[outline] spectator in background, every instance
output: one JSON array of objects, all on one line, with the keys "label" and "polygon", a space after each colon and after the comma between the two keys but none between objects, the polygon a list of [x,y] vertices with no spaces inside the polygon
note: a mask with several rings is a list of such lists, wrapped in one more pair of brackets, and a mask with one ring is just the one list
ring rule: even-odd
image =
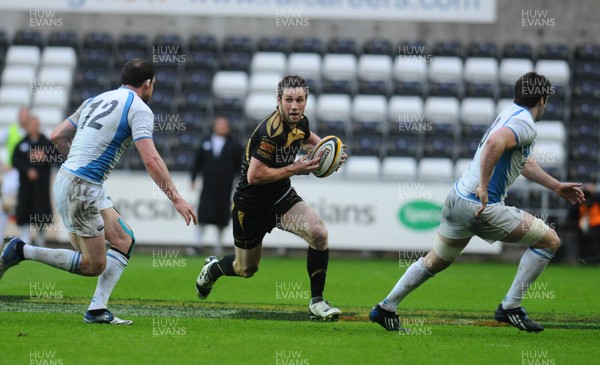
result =
[{"label": "spectator in background", "polygon": [[213,122],[211,136],[205,139],[197,152],[191,172],[192,191],[196,189],[196,178],[199,172],[202,176],[202,189],[200,196],[198,210],[198,220],[199,226],[197,240],[196,253],[200,253],[204,245],[204,236],[206,225],[216,225],[218,233],[215,249],[216,255],[222,255],[222,238],[224,228],[228,225],[231,214],[231,198],[234,180],[240,171],[243,151],[243,147],[231,136],[229,120],[225,117],[216,117]]},{"label": "spectator in background", "polygon": [[46,226],[53,222],[50,193],[50,182],[51,166],[60,161],[61,156],[51,141],[40,132],[40,122],[36,116],[30,115],[26,124],[27,134],[15,148],[12,158],[13,165],[19,174],[19,185],[16,212],[16,219],[21,231],[21,239],[25,242],[31,242],[31,228],[37,231],[35,246],[45,246],[45,234]]},{"label": "spectator in background", "polygon": [[595,185],[590,183],[584,185],[582,189],[585,197],[585,202],[574,207],[570,211],[571,222],[577,222],[577,229],[579,240],[578,256],[585,263],[592,263],[596,264],[600,263],[600,198]]},{"label": "spectator in background", "polygon": [[26,124],[29,119],[30,113],[28,108],[24,106],[19,110],[18,121],[8,126],[7,128],[0,130],[0,145],[6,146],[6,160],[2,167],[1,205],[0,214],[0,237],[4,237],[5,230],[10,216],[13,215],[17,202],[17,197],[19,186],[19,174],[17,170],[13,168],[12,159],[13,154],[16,147],[26,134]]}]

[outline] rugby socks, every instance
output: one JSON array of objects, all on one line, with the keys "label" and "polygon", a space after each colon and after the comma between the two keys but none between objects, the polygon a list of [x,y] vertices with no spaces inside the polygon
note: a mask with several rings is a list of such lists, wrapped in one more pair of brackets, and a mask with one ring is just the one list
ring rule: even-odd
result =
[{"label": "rugby socks", "polygon": [[38,261],[57,268],[74,273],[78,272],[79,267],[82,257],[81,253],[76,251],[65,249],[51,249],[29,245],[23,245],[22,251],[24,259],[29,260]]},{"label": "rugby socks", "polygon": [[519,265],[515,278],[506,296],[501,304],[503,309],[512,309],[520,307],[522,299],[532,282],[534,282],[543,271],[549,261],[554,257],[554,253],[550,250],[530,247],[530,248],[526,250],[521,259]]},{"label": "rugby socks", "polygon": [[108,301],[112,292],[128,263],[128,257],[121,252],[112,248],[108,248],[106,255],[106,267],[103,273],[98,276],[98,280],[95,292],[88,308],[89,311],[104,309],[106,309]]},{"label": "rugby socks", "polygon": [[326,276],[329,258],[329,249],[323,250],[316,250],[309,246],[307,254],[307,269],[310,280],[311,294],[312,299],[320,297],[322,298],[326,279]]},{"label": "rugby socks", "polygon": [[381,302],[379,304],[382,308],[388,311],[395,312],[400,302],[411,292],[433,276],[426,268],[424,264],[424,259],[422,256],[408,268],[385,299]]},{"label": "rugby socks", "polygon": [[212,265],[209,270],[209,274],[212,279],[216,281],[220,277],[224,275],[227,276],[236,276],[233,266],[233,263],[235,259],[235,255],[227,255],[222,258],[219,261],[216,265]]},{"label": "rugby socks", "polygon": [[31,231],[29,223],[24,225],[21,225],[19,226],[20,232],[19,238],[24,242],[27,244],[30,244],[31,242]]}]

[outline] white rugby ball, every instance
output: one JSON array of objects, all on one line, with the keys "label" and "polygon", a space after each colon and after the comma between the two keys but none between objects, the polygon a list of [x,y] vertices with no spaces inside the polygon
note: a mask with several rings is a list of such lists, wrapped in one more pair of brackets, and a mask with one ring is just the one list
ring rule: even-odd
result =
[{"label": "white rugby ball", "polygon": [[337,136],[328,136],[321,139],[321,140],[315,147],[309,159],[319,158],[319,168],[315,171],[313,173],[316,177],[323,178],[328,176],[335,172],[340,163],[342,150],[342,142]]}]

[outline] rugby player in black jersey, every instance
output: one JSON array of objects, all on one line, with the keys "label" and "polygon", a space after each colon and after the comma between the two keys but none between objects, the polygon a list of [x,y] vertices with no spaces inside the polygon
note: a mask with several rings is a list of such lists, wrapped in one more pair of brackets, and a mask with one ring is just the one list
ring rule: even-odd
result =
[{"label": "rugby player in black jersey", "polygon": [[[252,134],[245,149],[240,177],[234,196],[232,213],[235,254],[225,256],[219,260],[214,256],[207,257],[205,264],[196,281],[197,292],[200,299],[206,299],[217,279],[222,276],[252,277],[258,270],[264,235],[276,227],[295,234],[306,240],[308,244],[307,269],[310,281],[311,297],[308,308],[310,317],[316,320],[336,321],[342,312],[338,309],[330,306],[323,298],[329,257],[327,229],[317,212],[303,201],[291,185],[290,177],[296,175],[306,175],[314,171],[319,167],[318,158],[312,159],[304,158],[296,159],[296,156],[305,145],[314,146],[318,144],[321,138],[309,130],[309,122],[304,114],[309,90],[304,79],[298,76],[285,76],[277,86],[277,109],[261,121]],[[346,158],[345,151],[342,155],[342,164]]]}]

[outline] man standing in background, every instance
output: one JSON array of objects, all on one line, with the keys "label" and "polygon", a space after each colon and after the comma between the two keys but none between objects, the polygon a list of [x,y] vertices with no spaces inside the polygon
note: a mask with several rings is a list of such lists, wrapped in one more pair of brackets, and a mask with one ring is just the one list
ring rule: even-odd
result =
[{"label": "man standing in background", "polygon": [[202,176],[202,188],[198,208],[198,221],[199,225],[197,239],[196,253],[200,253],[204,245],[206,225],[216,225],[218,232],[215,248],[215,253],[219,256],[223,254],[222,243],[223,231],[228,224],[231,216],[231,198],[234,180],[240,171],[243,151],[242,146],[231,136],[229,120],[225,117],[216,117],[213,123],[211,136],[205,139],[197,152],[194,164],[191,171],[192,190],[196,189],[196,177],[199,172]]}]

